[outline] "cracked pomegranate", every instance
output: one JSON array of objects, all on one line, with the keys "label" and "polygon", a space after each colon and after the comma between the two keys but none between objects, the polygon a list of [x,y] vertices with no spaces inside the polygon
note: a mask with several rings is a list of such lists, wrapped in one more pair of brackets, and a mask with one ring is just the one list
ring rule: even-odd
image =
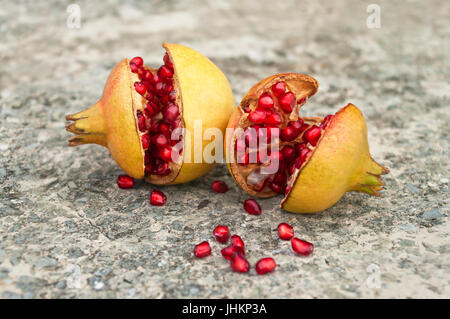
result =
[{"label": "cracked pomegranate", "polygon": [[[166,51],[163,64],[156,70],[145,65],[142,57],[136,57],[130,60],[124,59],[113,69],[106,82],[102,97],[95,105],[84,111],[66,117],[71,123],[66,127],[67,131],[77,134],[69,139],[69,146],[94,143],[107,147],[118,164],[129,176],[159,185],[183,183],[204,175],[213,167],[214,163],[184,161],[184,157],[192,159],[195,152],[202,152],[209,142],[194,143],[193,122],[201,119],[203,131],[209,128],[219,128],[224,133],[230,115],[235,108],[233,95],[226,77],[211,61],[196,51],[181,45],[164,43]],[[185,145],[191,145],[190,149],[185,149]],[[191,133],[185,135],[183,129]]]},{"label": "cracked pomegranate", "polygon": [[318,82],[313,78],[302,74],[286,73],[271,76],[259,82],[248,92],[230,119],[228,127],[232,129],[232,134],[227,135],[226,153],[229,170],[241,188],[253,196],[264,198],[271,197],[279,194],[284,196],[280,206],[288,211],[304,213],[317,212],[328,208],[334,204],[348,191],[356,191],[378,196],[383,184],[381,176],[389,171],[375,162],[370,156],[367,140],[366,124],[360,110],[350,103],[334,115],[329,115],[324,118],[316,117],[300,117],[300,109],[318,89]]}]

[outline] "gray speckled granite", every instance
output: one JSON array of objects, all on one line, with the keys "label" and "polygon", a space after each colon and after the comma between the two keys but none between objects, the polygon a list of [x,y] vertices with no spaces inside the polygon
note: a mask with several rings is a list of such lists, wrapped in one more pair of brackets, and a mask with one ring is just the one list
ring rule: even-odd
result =
[{"label": "gray speckled granite", "polygon": [[[285,1],[201,2],[192,8],[184,1],[79,2],[82,12],[82,29],[66,29],[68,1],[4,3],[0,8],[0,298],[149,297],[153,298],[244,297],[255,298],[450,297],[449,216],[449,155],[450,3],[446,1],[381,1],[381,29],[367,29],[366,24],[368,1]],[[360,107],[367,118],[372,153],[377,160],[392,169],[385,179],[387,187],[382,198],[370,198],[361,194],[348,194],[335,206],[322,213],[308,216],[290,214],[277,208],[278,198],[260,201],[264,211],[260,217],[247,215],[241,207],[246,196],[235,184],[223,166],[189,184],[162,188],[170,198],[163,208],[150,207],[147,199],[152,186],[140,182],[134,190],[124,191],[116,188],[115,179],[120,171],[105,149],[91,145],[74,149],[66,146],[69,135],[64,129],[64,115],[80,110],[98,100],[108,71],[123,57],[142,55],[150,64],[157,65],[164,54],[159,44],[164,41],[187,44],[212,58],[228,76],[238,101],[255,82],[271,74],[286,71],[297,71],[312,75],[320,81],[320,92],[304,107],[307,114],[327,115],[350,101]],[[220,245],[212,240],[213,256],[195,261],[191,252],[194,244],[211,238],[211,231],[219,223],[229,225],[233,232],[243,235],[251,264],[264,256],[274,256],[279,266],[274,274],[263,276],[234,274],[219,253]],[[315,254],[307,259],[294,256],[287,242],[277,241],[276,225],[283,221],[291,223],[299,236],[316,243]],[[227,182],[232,190],[222,195],[212,194],[209,183],[220,178]]]}]

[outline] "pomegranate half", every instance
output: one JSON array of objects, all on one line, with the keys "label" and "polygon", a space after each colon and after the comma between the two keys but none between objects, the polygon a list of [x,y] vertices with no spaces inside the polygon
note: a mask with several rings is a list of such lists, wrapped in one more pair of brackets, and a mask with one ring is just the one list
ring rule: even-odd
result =
[{"label": "pomegranate half", "polygon": [[[381,175],[387,173],[388,169],[378,164],[371,158],[368,145],[366,124],[362,114],[356,106],[349,104],[334,115],[329,115],[324,118],[316,117],[299,117],[300,109],[310,97],[318,91],[318,82],[310,76],[292,73],[285,73],[271,76],[257,83],[246,95],[230,119],[228,126],[231,130],[226,137],[226,150],[227,164],[232,176],[246,192],[256,197],[266,198],[282,194],[281,208],[291,212],[302,213],[310,213],[322,211],[332,206],[348,191],[356,191],[378,196],[383,184]],[[266,170],[273,165],[277,170]]]},{"label": "pomegranate half", "polygon": [[[183,183],[199,177],[211,170],[214,164],[205,162],[203,155],[200,162],[194,163],[194,152],[202,154],[205,147],[210,141],[202,139],[202,144],[194,142],[194,121],[201,120],[203,133],[207,128],[218,128],[224,133],[229,117],[235,109],[234,97],[227,79],[217,66],[206,57],[192,49],[181,45],[163,43],[166,53],[163,64],[157,71],[143,64],[142,58],[136,57],[131,60],[125,59],[115,66],[107,79],[101,99],[89,109],[66,117],[67,121],[74,121],[65,128],[70,132],[77,134],[69,139],[69,146],[91,143],[99,144],[108,148],[112,156],[125,173],[132,177],[160,185]],[[190,135],[180,134],[179,128],[188,131]],[[188,155],[191,161],[185,160]]]}]

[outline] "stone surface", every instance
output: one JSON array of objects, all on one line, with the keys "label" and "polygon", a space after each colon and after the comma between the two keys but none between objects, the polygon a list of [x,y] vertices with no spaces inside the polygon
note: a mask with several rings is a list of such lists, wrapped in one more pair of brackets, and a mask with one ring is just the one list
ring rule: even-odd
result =
[{"label": "stone surface", "polygon": [[[76,298],[84,297],[159,298],[240,297],[257,298],[450,297],[449,204],[449,77],[450,2],[446,1],[381,1],[381,29],[369,29],[366,25],[368,1],[199,1],[194,8],[184,1],[108,2],[77,1],[81,9],[81,29],[67,29],[67,1],[7,2],[0,7],[0,89],[0,298]],[[274,73],[296,71],[312,75],[320,81],[319,93],[304,107],[304,113],[324,116],[351,102],[360,107],[368,122],[369,140],[374,158],[392,170],[385,178],[387,186],[382,198],[373,198],[357,193],[348,194],[332,208],[316,215],[294,215],[278,209],[279,198],[261,200],[262,216],[250,216],[241,208],[246,195],[236,186],[224,166],[219,166],[206,176],[185,185],[164,187],[168,200],[164,207],[151,207],[147,199],[153,186],[139,182],[133,190],[118,190],[115,180],[120,171],[105,149],[92,145],[76,149],[67,147],[64,116],[93,104],[99,98],[108,72],[121,58],[141,55],[151,65],[158,65],[163,57],[162,41],[186,44],[209,56],[228,76],[238,102],[253,83]],[[253,266],[260,257],[272,256],[279,265],[273,274],[263,276],[234,274],[220,255],[221,246],[212,239],[211,231],[217,224],[225,224],[245,239],[249,260]],[[288,243],[277,239],[276,227],[282,221],[295,226],[296,235],[315,244],[314,256],[306,258],[295,257]],[[209,239],[213,255],[198,261],[192,257],[193,245]],[[224,180],[231,187],[227,194],[213,194],[209,185],[216,179]]]}]

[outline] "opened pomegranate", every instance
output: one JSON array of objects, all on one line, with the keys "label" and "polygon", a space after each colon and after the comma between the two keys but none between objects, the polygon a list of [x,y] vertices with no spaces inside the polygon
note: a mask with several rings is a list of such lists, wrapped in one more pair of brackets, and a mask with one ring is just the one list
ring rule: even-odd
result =
[{"label": "opened pomegranate", "polygon": [[[142,57],[136,57],[131,60],[125,59],[115,66],[107,80],[102,97],[95,105],[84,111],[65,117],[70,121],[75,121],[66,127],[68,131],[77,134],[69,139],[69,146],[75,146],[88,143],[94,143],[107,147],[115,160],[127,175],[159,185],[183,183],[203,175],[211,169],[214,164],[205,162],[202,155],[200,162],[194,163],[194,152],[203,154],[203,150],[210,141],[205,139],[200,143],[194,143],[194,121],[201,120],[202,129],[218,128],[224,132],[230,115],[235,108],[233,95],[226,77],[211,61],[199,53],[182,45],[172,44],[162,44],[165,49],[164,64],[156,70],[145,65]],[[182,134],[185,128],[190,134]],[[191,140],[185,141],[189,135]]]},{"label": "opened pomegranate", "polygon": [[365,120],[357,107],[349,104],[334,115],[329,115],[324,118],[316,117],[300,117],[300,109],[318,89],[318,82],[310,76],[292,73],[284,73],[271,76],[259,82],[248,92],[230,119],[228,127],[232,129],[227,135],[226,144],[227,163],[231,173],[241,188],[253,196],[264,198],[282,194],[281,207],[291,212],[306,213],[318,212],[328,208],[334,204],[348,191],[357,191],[380,197],[379,191],[384,184],[380,176],[387,173],[388,169],[376,163],[371,157],[369,153]]}]

